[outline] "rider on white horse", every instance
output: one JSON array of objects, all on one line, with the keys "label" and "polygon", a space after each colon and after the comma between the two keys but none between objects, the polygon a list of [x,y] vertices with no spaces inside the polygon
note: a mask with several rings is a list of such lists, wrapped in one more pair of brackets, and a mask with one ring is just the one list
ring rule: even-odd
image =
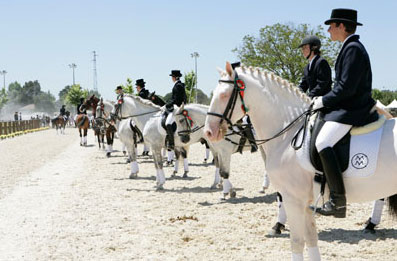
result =
[{"label": "rider on white horse", "polygon": [[372,84],[372,78],[371,67],[369,57],[363,45],[359,40],[359,36],[354,34],[357,26],[363,25],[357,21],[357,11],[349,9],[332,9],[331,18],[324,23],[329,26],[328,31],[332,40],[342,42],[343,44],[335,65],[335,79],[334,88],[329,92],[323,96],[315,97],[312,103],[314,110],[325,107],[327,110],[324,114],[325,123],[319,133],[315,144],[319,153],[324,172],[330,189],[330,200],[324,204],[318,212],[324,215],[332,215],[338,218],[344,218],[346,215],[346,204],[345,189],[343,181],[342,174],[338,160],[333,148],[336,143],[349,132],[352,126],[361,126],[377,120],[378,116],[376,112],[371,112],[376,102],[371,98]]},{"label": "rider on white horse", "polygon": [[167,133],[168,147],[167,145],[168,148],[173,150],[174,148],[174,135],[173,124],[175,121],[172,113],[174,106],[174,104],[179,107],[183,104],[181,103],[186,103],[187,99],[186,93],[185,90],[185,85],[179,80],[182,75],[179,70],[172,70],[170,76],[172,77],[172,81],[175,83],[173,88],[172,91],[172,95],[171,99],[168,103],[167,101],[166,107],[167,111],[165,112],[167,116],[165,124]]}]

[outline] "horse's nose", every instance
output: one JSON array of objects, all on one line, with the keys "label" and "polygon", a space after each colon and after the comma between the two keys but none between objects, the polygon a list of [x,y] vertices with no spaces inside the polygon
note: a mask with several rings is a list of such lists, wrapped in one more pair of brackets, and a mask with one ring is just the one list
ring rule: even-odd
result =
[{"label": "horse's nose", "polygon": [[210,129],[206,129],[205,131],[205,135],[210,139],[211,139],[213,135],[211,130]]}]

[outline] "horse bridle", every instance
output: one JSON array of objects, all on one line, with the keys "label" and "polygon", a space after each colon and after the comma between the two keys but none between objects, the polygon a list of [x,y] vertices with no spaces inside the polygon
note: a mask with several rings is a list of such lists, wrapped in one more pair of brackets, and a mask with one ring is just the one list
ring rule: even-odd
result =
[{"label": "horse bridle", "polygon": [[189,115],[187,110],[184,110],[180,113],[176,115],[183,115],[184,117],[185,122],[187,127],[187,130],[177,131],[179,132],[177,132],[179,136],[187,136],[195,132],[204,127],[204,125],[200,126],[197,126],[192,129],[192,127],[194,124],[193,120],[192,119]]},{"label": "horse bridle", "polygon": [[[228,128],[233,132],[231,133],[237,134],[241,136],[244,135],[240,132],[236,132],[233,128],[236,124],[231,123],[231,119],[238,96],[240,97],[242,103],[241,107],[245,115],[248,111],[248,109],[245,105],[244,100],[245,83],[242,80],[238,78],[238,75],[236,71],[234,71],[235,75],[235,80],[219,80],[218,83],[224,83],[233,84],[233,91],[223,114],[216,113],[212,112],[207,112],[207,115],[214,116],[221,118],[220,123],[221,125],[224,119],[228,124]],[[304,117],[306,117],[305,124],[306,125],[309,116],[319,110],[313,110],[311,105],[308,110],[305,111],[285,127],[279,132],[270,138],[258,140],[253,140],[249,139],[247,140],[253,141],[257,143],[257,145],[261,145],[278,137],[284,134],[290,129],[299,121]],[[300,146],[293,144],[293,148],[300,148]],[[292,142],[296,143],[296,138],[295,136]]]},{"label": "horse bridle", "polygon": [[233,84],[233,90],[230,98],[223,114],[221,114],[213,112],[207,112],[207,115],[215,116],[221,118],[220,123],[221,125],[224,119],[229,125],[230,129],[233,125],[231,119],[237,100],[238,97],[240,97],[242,104],[242,109],[245,115],[248,111],[248,109],[245,105],[244,100],[245,82],[238,78],[238,75],[236,71],[234,80],[221,80],[217,81],[220,83],[224,83]]},{"label": "horse bridle", "polygon": [[[121,97],[118,101],[116,105],[115,106],[116,110],[115,113],[110,113],[111,120],[112,119],[117,119],[121,121],[122,120],[131,118],[145,115],[155,113],[161,110],[157,110],[149,112],[139,114],[131,115],[123,117],[121,115],[122,115],[121,108],[124,101],[123,97]],[[119,115],[120,114],[120,117]]]}]

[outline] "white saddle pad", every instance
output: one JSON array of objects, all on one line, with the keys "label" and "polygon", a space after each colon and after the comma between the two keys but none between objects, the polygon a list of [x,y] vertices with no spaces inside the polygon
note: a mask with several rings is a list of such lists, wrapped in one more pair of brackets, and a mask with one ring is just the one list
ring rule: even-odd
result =
[{"label": "white saddle pad", "polygon": [[[349,162],[348,167],[343,174],[344,178],[351,177],[366,177],[370,176],[374,174],[376,169],[379,149],[381,139],[383,131],[383,125],[376,130],[366,134],[358,135],[351,135]],[[307,170],[313,172],[315,171],[310,159],[309,149],[310,143],[310,135],[309,130],[306,134],[304,143],[300,149],[296,151],[297,158],[302,167]],[[301,132],[298,138],[298,145],[301,140],[304,132]]]}]

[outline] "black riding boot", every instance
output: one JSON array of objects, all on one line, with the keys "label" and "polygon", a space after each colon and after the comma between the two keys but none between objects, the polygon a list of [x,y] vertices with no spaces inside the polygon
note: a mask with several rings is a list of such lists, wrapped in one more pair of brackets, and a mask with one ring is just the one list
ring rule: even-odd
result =
[{"label": "black riding boot", "polygon": [[329,186],[330,194],[330,200],[324,204],[322,208],[318,210],[318,214],[327,215],[325,216],[332,215],[337,218],[346,218],[346,204],[345,191],[342,174],[337,157],[333,149],[328,147],[323,149],[319,154],[323,167],[327,182]]},{"label": "black riding boot", "polygon": [[257,151],[258,149],[257,145],[255,141],[255,137],[254,137],[252,129],[250,127],[246,127],[244,130],[244,133],[247,138],[248,139],[251,146],[251,153],[253,153]]},{"label": "black riding boot", "polygon": [[171,124],[167,125],[166,126],[167,137],[166,135],[167,145],[168,145],[167,148],[171,150],[174,150],[174,134],[173,129]]}]

